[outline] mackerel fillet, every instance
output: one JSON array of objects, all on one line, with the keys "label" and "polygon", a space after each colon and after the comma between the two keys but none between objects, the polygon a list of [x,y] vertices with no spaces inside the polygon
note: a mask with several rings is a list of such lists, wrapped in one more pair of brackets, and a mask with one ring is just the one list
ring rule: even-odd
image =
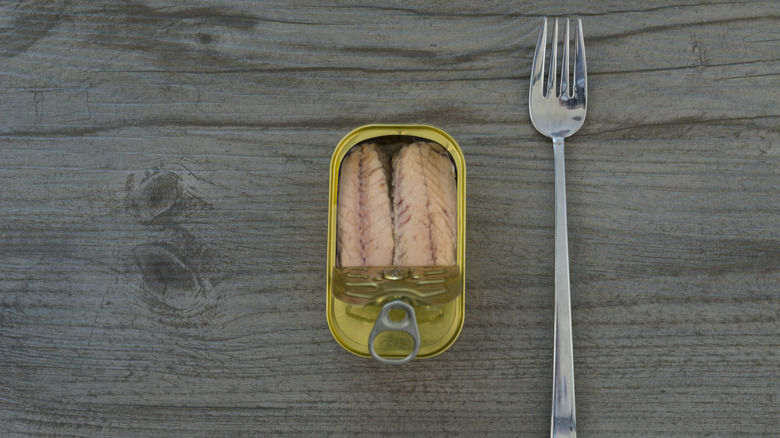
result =
[{"label": "mackerel fillet", "polygon": [[394,248],[391,205],[388,182],[389,176],[386,157],[376,144],[370,143],[357,146],[345,157],[341,165],[338,190],[337,265],[344,267],[371,266],[392,266]]},{"label": "mackerel fillet", "polygon": [[447,153],[437,145],[419,141],[402,147],[393,157],[393,197],[395,250],[393,264],[400,266],[426,266],[437,265],[441,266],[454,265],[456,260],[457,189],[454,168]]}]

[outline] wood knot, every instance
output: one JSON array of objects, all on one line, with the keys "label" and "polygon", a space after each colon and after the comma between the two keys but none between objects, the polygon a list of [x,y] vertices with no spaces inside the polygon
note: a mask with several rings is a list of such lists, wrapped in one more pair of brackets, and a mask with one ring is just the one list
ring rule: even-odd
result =
[{"label": "wood knot", "polygon": [[158,217],[172,210],[174,206],[181,196],[180,178],[176,174],[169,172],[161,172],[153,175],[144,179],[135,193],[132,200],[133,208],[139,215],[149,219]]},{"label": "wood knot", "polygon": [[190,243],[175,240],[167,242],[157,242],[138,245],[133,251],[133,260],[141,279],[141,288],[144,293],[142,299],[149,305],[151,309],[171,325],[190,325],[199,320],[203,323],[207,322],[216,310],[218,298],[214,288],[221,278],[210,270],[203,258],[207,256],[202,247],[192,248]]},{"label": "wood knot", "polygon": [[210,45],[214,41],[214,37],[210,34],[206,33],[197,33],[195,37],[196,40],[198,44],[205,45]]},{"label": "wood knot", "polygon": [[157,168],[146,172],[139,178],[134,174],[130,174],[126,181],[125,207],[127,212],[144,222],[153,225],[164,225],[175,222],[182,217],[198,211],[211,209],[211,205],[205,202],[193,193],[187,181],[189,175],[185,173],[168,171]]}]

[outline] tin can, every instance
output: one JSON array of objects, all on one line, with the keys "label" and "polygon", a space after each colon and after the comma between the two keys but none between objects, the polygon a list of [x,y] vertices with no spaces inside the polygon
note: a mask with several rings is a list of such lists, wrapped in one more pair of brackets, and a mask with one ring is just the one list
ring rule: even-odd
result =
[{"label": "tin can", "polygon": [[[465,161],[461,150],[455,140],[442,130],[427,125],[368,125],[356,129],[345,136],[337,146],[333,154],[330,167],[327,260],[327,319],[330,330],[337,342],[347,350],[359,356],[373,358],[383,363],[394,364],[405,363],[415,358],[425,358],[437,355],[453,344],[463,327],[465,307]],[[349,267],[337,266],[338,203],[340,170],[344,159],[354,147],[370,141],[391,154],[405,145],[420,141],[435,145],[447,154],[454,170],[456,191],[455,263],[447,266],[397,266],[393,265]]]}]

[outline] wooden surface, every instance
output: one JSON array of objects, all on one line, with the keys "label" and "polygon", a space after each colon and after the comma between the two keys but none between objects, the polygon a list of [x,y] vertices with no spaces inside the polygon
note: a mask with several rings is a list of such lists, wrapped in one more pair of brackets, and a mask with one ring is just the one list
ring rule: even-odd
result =
[{"label": "wooden surface", "polygon": [[[533,47],[541,16],[577,14],[584,18],[591,102],[585,127],[567,142],[567,175],[579,437],[776,437],[779,429],[780,343],[778,316],[780,300],[780,6],[777,1],[567,1],[299,2],[235,0],[215,2],[18,0],[0,2],[0,436],[131,437],[292,436],[539,437],[548,435],[551,392],[553,280],[553,169],[551,143],[532,129],[527,112],[528,81]],[[345,352],[331,337],[325,319],[325,268],[328,165],[334,147],[349,130],[368,123],[425,123],[443,128],[460,143],[467,161],[467,320],[459,340],[443,355],[389,368]]]}]

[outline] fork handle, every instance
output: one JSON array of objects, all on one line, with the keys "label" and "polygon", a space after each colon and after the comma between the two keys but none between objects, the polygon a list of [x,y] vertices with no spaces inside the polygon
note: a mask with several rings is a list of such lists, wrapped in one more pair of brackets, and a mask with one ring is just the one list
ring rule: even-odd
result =
[{"label": "fork handle", "polygon": [[553,386],[551,432],[551,438],[576,438],[576,433],[574,376],[569,267],[566,208],[564,150],[564,138],[553,138],[555,191],[555,298]]}]

